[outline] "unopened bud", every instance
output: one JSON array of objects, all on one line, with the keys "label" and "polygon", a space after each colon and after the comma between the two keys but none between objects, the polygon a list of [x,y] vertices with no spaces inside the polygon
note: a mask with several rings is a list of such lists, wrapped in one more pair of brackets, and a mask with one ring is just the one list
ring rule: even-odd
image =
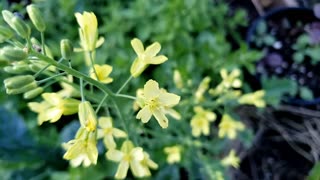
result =
[{"label": "unopened bud", "polygon": [[60,46],[61,54],[64,59],[69,60],[71,57],[72,52],[73,54],[73,47],[71,42],[67,39],[64,39],[60,41]]},{"label": "unopened bud", "polygon": [[1,60],[12,61],[18,61],[26,59],[28,55],[26,52],[19,48],[7,46],[1,49],[0,50],[0,58]]},{"label": "unopened bud", "polygon": [[12,27],[16,32],[17,34],[23,38],[29,38],[30,34],[31,34],[31,30],[29,26],[20,18],[16,16],[15,16],[11,19],[12,23]]},{"label": "unopened bud", "polygon": [[34,76],[30,75],[18,75],[20,76],[16,76],[8,78],[4,80],[4,84],[7,89],[14,89],[22,87],[32,82],[35,82],[35,80]]},{"label": "unopened bud", "polygon": [[3,26],[0,26],[0,42],[2,42],[9,39],[13,36],[13,31],[12,33],[11,29],[8,28]]},{"label": "unopened bud", "polygon": [[30,70],[29,65],[18,65],[16,66],[7,66],[3,68],[5,72],[12,74],[19,74],[24,73]]},{"label": "unopened bud", "polygon": [[23,96],[24,99],[31,99],[36,97],[42,93],[44,89],[42,87],[38,87],[36,88],[31,90],[24,93]]},{"label": "unopened bud", "polygon": [[78,112],[80,123],[82,127],[86,128],[87,131],[92,131],[96,130],[97,123],[97,119],[96,114],[93,108],[92,107],[91,103],[88,101],[84,101],[79,104],[79,112]]},{"label": "unopened bud", "polygon": [[26,9],[27,9],[27,12],[32,22],[38,31],[43,32],[45,31],[46,27],[45,22],[43,18],[43,16],[40,11],[36,6],[31,4],[32,5],[28,5]]},{"label": "unopened bud", "polygon": [[20,94],[34,89],[37,88],[37,83],[34,81],[30,83],[23,86],[19,88],[12,88],[14,89],[8,88],[6,89],[6,93],[9,94]]}]

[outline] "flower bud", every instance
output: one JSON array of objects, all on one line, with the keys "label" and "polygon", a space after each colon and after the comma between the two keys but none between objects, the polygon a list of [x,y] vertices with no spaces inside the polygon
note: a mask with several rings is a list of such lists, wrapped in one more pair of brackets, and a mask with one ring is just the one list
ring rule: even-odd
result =
[{"label": "flower bud", "polygon": [[5,79],[4,82],[5,87],[9,89],[13,89],[22,87],[30,83],[35,82],[35,80],[34,76],[30,75],[19,75],[21,76],[16,76],[9,78]]},{"label": "flower bud", "polygon": [[67,39],[64,39],[60,41],[60,46],[61,54],[64,59],[69,60],[71,57],[72,52],[73,54],[73,47],[71,42]]},{"label": "flower bud", "polygon": [[24,93],[23,96],[24,99],[31,99],[36,97],[42,93],[44,89],[42,87],[38,87],[36,88],[31,90]]},{"label": "flower bud", "polygon": [[0,42],[2,42],[9,39],[13,36],[13,31],[12,33],[11,29],[8,28],[3,26],[0,26]]},{"label": "flower bud", "polygon": [[9,94],[20,94],[34,89],[37,88],[37,83],[34,81],[30,83],[23,86],[19,88],[12,88],[14,89],[8,88],[6,89],[6,93]]},{"label": "flower bud", "polygon": [[1,60],[12,61],[18,61],[26,59],[28,55],[26,52],[19,48],[7,46],[1,49],[0,50],[0,58]]},{"label": "flower bud", "polygon": [[86,128],[87,131],[92,131],[96,130],[97,123],[97,119],[96,114],[92,107],[91,103],[88,101],[84,101],[79,104],[79,112],[78,112],[80,123],[82,127]]},{"label": "flower bud", "polygon": [[78,113],[78,107],[80,103],[80,101],[76,99],[71,98],[67,98],[63,100],[63,106],[64,112],[63,110],[63,115],[71,115],[76,113],[77,111]]},{"label": "flower bud", "polygon": [[7,10],[3,10],[2,13],[3,18],[7,24],[11,27],[12,27],[12,18],[15,17],[13,13]]},{"label": "flower bud", "polygon": [[15,16],[11,19],[12,24],[11,28],[12,27],[16,32],[19,36],[26,39],[27,37],[28,39],[31,33],[31,30],[29,26],[20,18],[16,16]]},{"label": "flower bud", "polygon": [[40,11],[35,5],[31,4],[26,7],[27,11],[28,14],[32,22],[38,31],[43,32],[45,31],[46,27],[46,25],[42,15]]}]

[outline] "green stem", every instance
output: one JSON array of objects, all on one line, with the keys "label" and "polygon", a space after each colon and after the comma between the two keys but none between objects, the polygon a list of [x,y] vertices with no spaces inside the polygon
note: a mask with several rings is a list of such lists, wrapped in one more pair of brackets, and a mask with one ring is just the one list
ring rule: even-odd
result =
[{"label": "green stem", "polygon": [[83,80],[84,79],[80,78],[80,88],[81,100],[82,102],[85,101],[85,97],[83,91],[84,88],[83,84]]},{"label": "green stem", "polygon": [[46,55],[45,47],[45,43],[44,32],[41,32],[41,43],[42,51],[43,55]]},{"label": "green stem", "polygon": [[105,95],[99,104],[95,111],[96,113],[96,115],[99,111],[102,105],[108,96],[108,94],[105,94]]},{"label": "green stem", "polygon": [[[50,64],[47,65],[42,69],[35,74],[34,77],[36,78],[37,77],[44,71],[49,67],[52,65]],[[62,57],[58,62],[59,63],[61,63],[63,59]]]},{"label": "green stem", "polygon": [[130,81],[133,77],[134,76],[130,76],[126,81],[119,89],[116,93],[117,94],[119,94],[123,89]]},{"label": "green stem", "polygon": [[136,100],[136,97],[128,95],[122,94],[115,94],[116,97],[120,97],[129,99]]},{"label": "green stem", "polygon": [[99,81],[99,79],[98,75],[94,66],[94,64],[92,56],[93,55],[91,51],[87,52],[89,53],[89,57],[91,64],[92,67],[97,80]]},{"label": "green stem", "polygon": [[115,96],[113,92],[108,88],[101,83],[95,80],[80,72],[69,67],[65,65],[60,63],[60,64],[56,61],[48,57],[36,52],[32,51],[30,54],[46,62],[71,75],[77,78],[83,78],[83,80],[95,86],[99,89],[106,94],[107,94],[112,98]]},{"label": "green stem", "polygon": [[55,74],[54,76],[49,77],[45,79],[43,79],[39,81],[37,81],[39,85],[40,84],[46,82],[59,76],[62,76],[66,74],[66,72],[62,72],[64,73]]}]

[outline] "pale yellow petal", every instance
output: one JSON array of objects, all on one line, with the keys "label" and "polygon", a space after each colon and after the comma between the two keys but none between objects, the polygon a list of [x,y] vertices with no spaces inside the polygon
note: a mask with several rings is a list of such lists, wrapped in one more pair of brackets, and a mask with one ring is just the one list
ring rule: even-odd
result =
[{"label": "pale yellow petal", "polygon": [[161,103],[163,105],[167,107],[171,107],[179,103],[180,99],[180,96],[173,94],[174,93],[161,92],[159,96],[159,100]]},{"label": "pale yellow petal", "polygon": [[54,105],[59,105],[61,103],[62,99],[62,97],[56,93],[43,93],[42,96],[44,100],[50,104],[56,106]]},{"label": "pale yellow petal", "polygon": [[150,119],[152,115],[152,113],[149,108],[149,107],[146,106],[142,108],[138,113],[136,117],[138,119],[142,119],[140,120],[144,123],[147,123]]},{"label": "pale yellow petal", "polygon": [[163,128],[167,128],[168,126],[168,120],[166,116],[165,116],[163,112],[158,109],[155,109],[152,113],[158,122],[161,127]]},{"label": "pale yellow petal", "polygon": [[127,137],[127,136],[126,132],[123,131],[119,129],[115,128],[113,128],[112,132],[113,130],[113,135],[116,137],[122,138]]},{"label": "pale yellow petal", "polygon": [[135,177],[141,177],[145,176],[145,171],[141,163],[139,162],[141,161],[139,161],[133,160],[135,161],[130,161],[130,168],[132,172]]},{"label": "pale yellow petal", "polygon": [[115,176],[116,179],[123,179],[127,176],[127,172],[129,167],[129,163],[126,161],[121,161],[119,165],[116,173]]},{"label": "pale yellow petal", "polygon": [[147,99],[151,99],[160,95],[160,92],[159,85],[156,81],[152,80],[148,80],[144,86],[144,95],[146,98]]},{"label": "pale yellow petal", "polygon": [[46,119],[49,119],[51,123],[53,123],[59,120],[61,117],[63,113],[62,109],[54,107],[55,108],[51,108],[47,110],[46,109],[44,116],[45,114]]},{"label": "pale yellow petal", "polygon": [[139,55],[141,54],[144,53],[144,48],[142,43],[139,39],[135,38],[132,40],[131,41],[131,45],[138,56]]},{"label": "pale yellow petal", "polygon": [[156,42],[152,44],[146,48],[145,53],[147,57],[152,57],[156,56],[157,52],[158,54],[159,52],[161,48],[161,47],[160,43]]},{"label": "pale yellow petal", "polygon": [[155,64],[153,65],[161,64],[169,59],[165,56],[163,55],[159,55],[161,56],[158,56],[151,58],[149,62],[146,63],[151,64]]},{"label": "pale yellow petal", "polygon": [[103,140],[104,143],[107,149],[115,149],[116,148],[116,144],[112,135],[106,135]]},{"label": "pale yellow petal", "polygon": [[124,153],[118,150],[115,149],[111,149],[107,151],[106,156],[109,160],[117,162],[121,161],[122,157],[123,159]]},{"label": "pale yellow petal", "polygon": [[103,128],[111,128],[112,126],[112,118],[110,117],[100,117],[98,121],[99,121],[99,126]]}]

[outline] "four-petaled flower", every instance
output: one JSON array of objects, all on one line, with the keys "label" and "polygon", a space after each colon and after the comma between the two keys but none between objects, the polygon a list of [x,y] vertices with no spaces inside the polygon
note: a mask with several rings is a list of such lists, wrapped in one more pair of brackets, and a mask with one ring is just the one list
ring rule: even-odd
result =
[{"label": "four-petaled flower", "polygon": [[229,114],[224,114],[221,121],[219,125],[219,130],[218,135],[219,137],[223,137],[227,136],[230,139],[234,139],[236,137],[238,129],[240,131],[244,130],[245,127],[243,123],[239,121],[234,120]]},{"label": "four-petaled flower", "polygon": [[71,140],[63,145],[63,147],[67,150],[63,157],[65,159],[70,161],[71,166],[76,167],[82,164],[86,167],[92,164],[96,164],[97,163],[98,153],[96,142],[95,133],[93,132],[86,132],[84,128],[80,128],[78,132],[79,135],[79,131],[81,135],[75,139]]},{"label": "four-petaled flower", "polygon": [[103,141],[105,145],[108,149],[112,149],[116,148],[116,144],[114,140],[114,137],[117,137],[122,138],[127,137],[127,134],[123,131],[117,128],[114,128],[112,122],[112,118],[110,117],[100,117],[98,121],[101,128],[98,129],[98,138],[103,138]]},{"label": "four-petaled flower", "polygon": [[222,159],[221,161],[222,165],[227,167],[228,166],[233,166],[234,168],[238,168],[239,166],[239,164],[240,160],[238,156],[236,156],[235,151],[232,149],[229,154],[229,155]]},{"label": "four-petaled flower", "polygon": [[45,100],[39,103],[37,102],[32,102],[28,103],[29,108],[33,111],[39,113],[38,116],[38,124],[40,125],[44,122],[49,120],[52,124],[60,119],[62,115],[70,115],[74,114],[78,112],[78,106],[80,102],[80,101],[75,99],[69,98],[62,98],[62,96],[56,93],[43,93],[42,95],[43,99]]},{"label": "four-petaled flower", "polygon": [[181,147],[177,145],[174,146],[169,147],[165,147],[164,150],[164,151],[167,155],[167,162],[170,164],[177,163],[181,161]]},{"label": "four-petaled flower", "polygon": [[[113,80],[113,79],[109,77],[109,76],[112,71],[112,66],[106,64],[102,65],[95,64],[94,67],[94,68],[95,69],[91,68],[90,73],[90,77],[101,82],[105,84],[111,83]],[[98,74],[95,74],[96,73]]]},{"label": "four-petaled flower", "polygon": [[115,149],[111,149],[107,151],[106,156],[108,159],[116,162],[120,162],[116,173],[115,176],[116,179],[123,179],[127,176],[127,172],[129,168],[129,166],[134,176],[138,177],[142,177],[145,176],[145,170],[141,162],[144,158],[143,148],[139,147],[134,147],[134,146],[131,141],[127,140],[123,143],[123,144],[120,151]]},{"label": "four-petaled flower", "polygon": [[152,115],[155,117],[159,124],[162,128],[167,128],[168,126],[168,120],[166,116],[165,115],[168,111],[168,109],[170,109],[174,106],[178,104],[180,100],[180,96],[171,93],[167,93],[166,91],[159,89],[159,85],[156,81],[152,80],[149,80],[144,86],[143,94],[141,102],[143,102],[144,103],[140,104],[141,108],[142,108],[138,113],[136,117],[137,119],[141,119],[143,123],[147,123],[150,119]]},{"label": "four-petaled flower", "polygon": [[192,118],[190,123],[192,128],[192,135],[196,137],[199,137],[201,134],[202,133],[207,136],[208,134],[209,136],[210,128],[210,122],[213,122],[216,118],[216,114],[213,112],[205,110],[201,107],[200,106],[196,106],[195,108],[194,106],[194,112],[196,113]]},{"label": "four-petaled flower", "polygon": [[167,59],[167,57],[163,55],[156,56],[159,51],[160,51],[161,47],[161,45],[157,42],[154,43],[149,46],[145,49],[142,43],[139,39],[135,38],[131,41],[131,44],[133,48],[137,55],[137,57],[134,61],[131,67],[130,71],[132,76],[135,77],[139,76],[147,67],[150,64],[160,64],[166,61]]}]

